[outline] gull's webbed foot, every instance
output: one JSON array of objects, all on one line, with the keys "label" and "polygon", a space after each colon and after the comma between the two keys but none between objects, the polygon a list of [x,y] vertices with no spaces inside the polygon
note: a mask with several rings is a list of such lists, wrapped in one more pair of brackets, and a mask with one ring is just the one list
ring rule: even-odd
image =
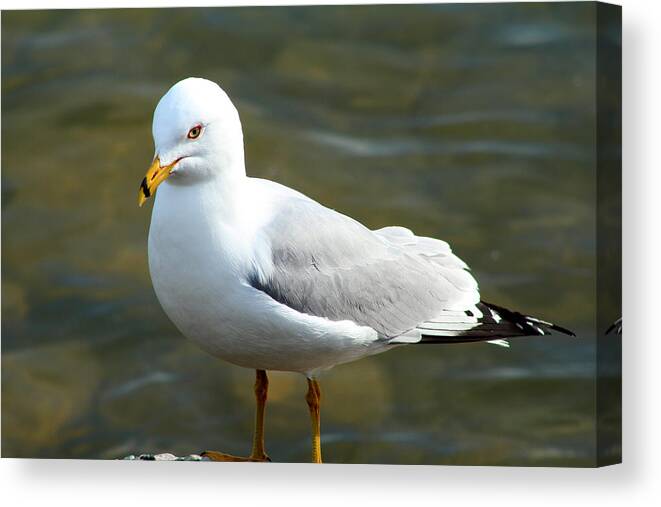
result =
[{"label": "gull's webbed foot", "polygon": [[199,455],[212,461],[225,462],[271,462],[271,459],[264,452],[260,455],[252,455],[247,457],[237,456],[216,451],[204,451]]},{"label": "gull's webbed foot", "polygon": [[254,389],[257,405],[255,417],[255,424],[252,450],[251,455],[247,457],[237,456],[216,451],[204,451],[199,455],[212,461],[227,462],[270,462],[271,460],[265,451],[264,442],[264,419],[268,388],[268,378],[265,370],[256,370],[256,379]]}]

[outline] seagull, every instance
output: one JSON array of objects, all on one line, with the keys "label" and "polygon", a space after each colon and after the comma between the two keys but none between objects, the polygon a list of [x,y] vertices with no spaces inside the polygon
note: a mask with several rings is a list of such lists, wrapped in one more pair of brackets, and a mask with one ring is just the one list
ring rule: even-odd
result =
[{"label": "seagull", "polygon": [[551,334],[551,330],[573,335],[568,329],[480,300],[478,285],[465,264],[443,240],[418,236],[400,225],[371,230],[354,219],[321,204],[299,192],[272,181],[246,176],[242,127],[238,111],[226,93],[213,81],[191,77],[174,84],[158,103],[153,116],[152,132],[155,148],[153,161],[140,185],[138,195],[139,206],[156,193],[148,235],[149,270],[155,293],[165,313],[183,335],[212,355],[236,365],[255,370],[256,409],[252,453],[246,457],[208,450],[201,454],[212,461],[270,461],[264,446],[264,419],[268,388],[267,370],[302,373],[307,379],[306,399],[310,415],[312,439],[311,462],[321,463],[319,374],[334,366],[411,344],[445,344],[484,341],[507,347],[509,337]]}]

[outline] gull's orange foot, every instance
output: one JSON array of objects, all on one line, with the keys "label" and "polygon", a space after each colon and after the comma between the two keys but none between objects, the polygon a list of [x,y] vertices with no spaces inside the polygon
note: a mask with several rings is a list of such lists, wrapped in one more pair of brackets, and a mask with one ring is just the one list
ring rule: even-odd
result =
[{"label": "gull's orange foot", "polygon": [[201,456],[211,460],[211,461],[228,462],[271,462],[271,459],[265,454],[257,455],[253,455],[246,457],[237,456],[216,451],[205,451],[200,454]]}]

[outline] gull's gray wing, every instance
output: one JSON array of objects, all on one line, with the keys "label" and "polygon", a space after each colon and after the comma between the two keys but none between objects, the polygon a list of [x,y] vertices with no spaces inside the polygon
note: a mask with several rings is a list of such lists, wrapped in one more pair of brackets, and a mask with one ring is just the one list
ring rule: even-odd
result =
[{"label": "gull's gray wing", "polygon": [[436,239],[415,237],[408,229],[393,226],[373,232],[356,221],[292,191],[278,201],[271,220],[262,228],[260,241],[265,245],[270,259],[255,268],[249,279],[250,284],[280,302],[300,312],[333,320],[350,320],[360,325],[372,327],[384,338],[396,337],[413,330],[424,322],[437,318],[447,312],[459,312],[463,315],[479,301],[477,284],[461,260],[452,254],[447,244]]}]

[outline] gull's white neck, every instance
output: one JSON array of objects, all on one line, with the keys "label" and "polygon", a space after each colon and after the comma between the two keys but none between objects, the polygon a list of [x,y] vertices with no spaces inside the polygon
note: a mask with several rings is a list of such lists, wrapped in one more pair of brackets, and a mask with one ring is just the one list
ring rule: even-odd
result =
[{"label": "gull's white neck", "polygon": [[[213,276],[217,279],[242,278],[249,275],[256,257],[261,257],[264,249],[260,244],[258,231],[269,215],[270,201],[267,195],[255,195],[242,163],[232,171],[220,171],[212,178],[192,184],[167,180],[157,189],[149,234],[149,251],[150,263],[174,265],[181,264],[189,273],[193,270],[201,276]],[[206,265],[212,258],[213,264]]]},{"label": "gull's white neck", "polygon": [[196,220],[203,220],[207,218],[227,224],[240,220],[241,214],[241,204],[247,179],[243,164],[238,164],[230,169],[220,170],[212,177],[188,183],[185,179],[187,175],[175,173],[161,185],[156,193],[152,221],[160,212],[168,215],[170,220],[176,219],[173,214],[177,215],[183,219],[190,215],[194,216]]}]

